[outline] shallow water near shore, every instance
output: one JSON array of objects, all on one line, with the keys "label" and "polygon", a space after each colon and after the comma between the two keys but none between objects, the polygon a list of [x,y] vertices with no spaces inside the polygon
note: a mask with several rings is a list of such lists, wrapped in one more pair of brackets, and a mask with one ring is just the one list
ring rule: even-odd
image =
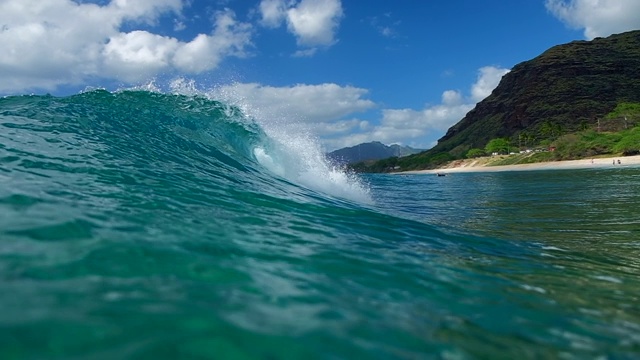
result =
[{"label": "shallow water near shore", "polygon": [[631,359],[640,355],[640,168],[629,168],[436,175],[353,175],[342,173],[308,153],[296,153],[231,106],[209,99],[142,92],[111,93],[98,91],[60,99],[46,96],[0,98],[0,359],[49,358],[228,358],[232,359],[359,358],[604,358]]}]

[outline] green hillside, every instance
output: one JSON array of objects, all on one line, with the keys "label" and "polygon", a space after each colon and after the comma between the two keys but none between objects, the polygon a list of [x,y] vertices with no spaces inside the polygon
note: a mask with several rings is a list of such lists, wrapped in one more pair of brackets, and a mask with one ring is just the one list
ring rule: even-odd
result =
[{"label": "green hillside", "polygon": [[400,159],[392,158],[374,162],[356,164],[354,168],[360,171],[376,171],[407,170],[433,168],[447,161],[466,157],[471,149],[480,149],[484,151],[491,140],[499,138],[507,140],[512,151],[539,146],[547,146],[569,134],[576,134],[591,130],[597,133],[624,131],[635,125],[635,117],[625,119],[613,113],[616,107],[640,103],[640,31],[634,31],[589,41],[577,41],[553,47],[534,59],[516,65],[501,81],[491,95],[479,103],[460,121],[449,129],[433,149]]}]

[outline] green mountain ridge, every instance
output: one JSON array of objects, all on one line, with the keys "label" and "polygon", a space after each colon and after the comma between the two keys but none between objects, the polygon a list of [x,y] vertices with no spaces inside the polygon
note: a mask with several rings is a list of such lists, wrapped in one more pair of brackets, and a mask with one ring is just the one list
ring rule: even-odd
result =
[{"label": "green mountain ridge", "polygon": [[360,170],[400,168],[404,170],[434,167],[446,160],[461,158],[472,148],[484,148],[489,141],[496,138],[506,138],[514,140],[520,137],[533,142],[546,132],[570,133],[589,128],[597,128],[599,120],[615,109],[619,103],[640,103],[640,31],[631,31],[589,41],[577,41],[552,47],[534,59],[520,63],[504,76],[491,95],[480,102],[460,121],[449,129],[435,147],[424,152],[404,158],[399,162],[388,159],[376,164],[361,164],[355,168]]}]

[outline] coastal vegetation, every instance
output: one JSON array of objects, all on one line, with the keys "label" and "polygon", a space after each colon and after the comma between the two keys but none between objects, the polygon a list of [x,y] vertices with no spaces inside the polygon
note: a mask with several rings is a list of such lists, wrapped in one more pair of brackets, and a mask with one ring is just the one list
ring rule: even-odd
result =
[{"label": "coastal vegetation", "polygon": [[553,47],[534,59],[516,65],[500,82],[490,96],[480,102],[462,119],[450,128],[432,149],[402,158],[394,158],[351,164],[354,170],[362,172],[383,172],[432,169],[454,160],[499,154],[511,155],[512,159],[503,161],[533,162],[576,159],[601,156],[631,155],[640,153],[640,82],[637,76],[640,71],[640,31],[632,31],[590,41],[577,41]]},{"label": "coastal vegetation", "polygon": [[[375,162],[363,162],[352,165],[353,170],[364,172],[384,172],[414,170],[439,167],[447,163],[461,159],[469,159],[495,155],[495,160],[491,161],[491,165],[509,165],[600,157],[607,156],[628,156],[640,154],[640,103],[620,103],[614,110],[601,119],[596,119],[595,123],[581,128],[573,132],[568,132],[561,127],[544,121],[536,132],[523,132],[515,134],[511,138],[503,137],[490,139],[484,148],[472,148],[463,156],[455,157],[449,153],[430,154],[426,152],[416,155],[402,158],[394,157],[385,159]],[[431,167],[422,167],[427,163]]]}]

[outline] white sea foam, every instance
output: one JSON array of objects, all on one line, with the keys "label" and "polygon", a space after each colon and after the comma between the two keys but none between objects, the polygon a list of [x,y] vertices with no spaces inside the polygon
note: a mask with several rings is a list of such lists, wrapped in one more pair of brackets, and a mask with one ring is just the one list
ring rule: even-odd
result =
[{"label": "white sea foam", "polygon": [[592,277],[595,279],[610,282],[619,284],[622,283],[622,282],[623,281],[618,278],[610,276],[602,275],[597,275]]},{"label": "white sea foam", "polygon": [[544,294],[547,292],[545,289],[540,287],[528,285],[529,284],[522,284],[521,287],[526,290],[531,291],[532,291]]},{"label": "white sea foam", "polygon": [[259,163],[265,167],[272,172],[282,177],[286,176],[285,170],[280,164],[276,163],[270,155],[268,155],[264,149],[260,147],[256,147],[253,151],[254,155]]},{"label": "white sea foam", "polygon": [[333,165],[325,157],[318,142],[307,135],[300,133],[293,135],[289,132],[280,132],[270,128],[270,131],[266,130],[272,142],[268,149],[258,147],[254,149],[254,155],[260,164],[277,175],[305,187],[337,197],[344,198],[360,202],[371,203],[368,187],[355,175]]},{"label": "white sea foam", "polygon": [[252,152],[257,162],[273,173],[301,186],[333,196],[363,203],[372,203],[368,186],[357,176],[333,164],[327,159],[317,138],[311,134],[296,115],[289,114],[281,108],[275,109],[267,104],[259,104],[242,95],[231,86],[219,87],[208,90],[199,89],[194,81],[178,77],[169,84],[172,93],[187,95],[204,95],[214,100],[223,101],[241,109],[246,116],[257,123],[268,137],[263,144],[256,145]]},{"label": "white sea foam", "polygon": [[547,250],[563,251],[567,251],[564,249],[553,246],[542,246],[542,249]]},{"label": "white sea foam", "polygon": [[233,87],[225,87],[224,90],[218,89],[213,90],[209,95],[212,99],[223,100],[238,107],[248,116],[257,122],[268,137],[267,143],[256,147],[253,152],[256,159],[260,164],[277,175],[302,186],[333,196],[359,202],[372,203],[368,188],[358,176],[349,173],[331,163],[326,157],[319,142],[294,115],[288,113],[282,109],[275,109],[269,106],[254,103],[248,98],[233,91]]}]

